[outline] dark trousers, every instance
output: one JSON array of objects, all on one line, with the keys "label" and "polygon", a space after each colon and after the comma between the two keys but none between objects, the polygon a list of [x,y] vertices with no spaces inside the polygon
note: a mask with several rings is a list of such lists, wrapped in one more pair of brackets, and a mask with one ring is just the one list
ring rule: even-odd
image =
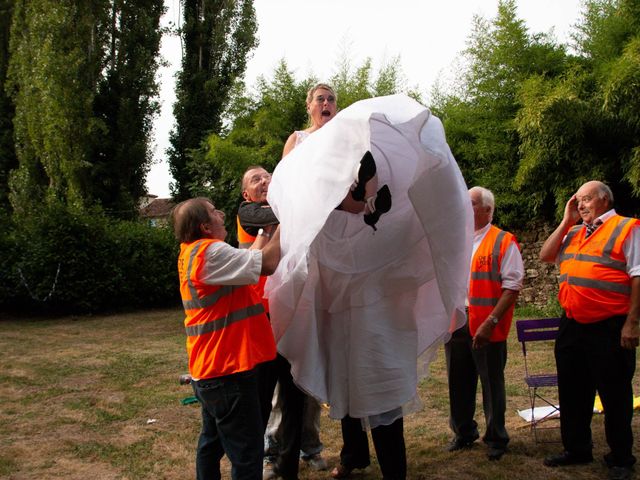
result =
[{"label": "dark trousers", "polygon": [[605,413],[605,431],[607,442],[612,452],[605,457],[609,466],[629,466],[635,464],[635,458],[632,454],[633,437],[631,425],[633,410],[632,379],[635,371],[636,357],[635,349],[623,349],[620,344],[620,335],[625,316],[619,316],[589,324],[582,324],[563,316],[555,346],[555,355],[557,367],[562,441],[566,451],[577,454],[590,454],[592,449],[591,424],[595,394],[599,393]]},{"label": "dark trousers", "polygon": [[[404,480],[406,476],[406,453],[403,432],[403,420],[401,416],[391,424],[379,426],[371,430],[372,439],[384,480]],[[341,464],[349,468],[364,468],[370,464],[369,450],[367,434],[363,429],[360,419],[345,416],[341,421],[343,442],[343,446],[340,454]]]},{"label": "dark trousers", "polygon": [[[279,454],[275,464],[276,472],[285,480],[297,480],[299,465],[299,455],[301,443],[302,419],[305,395],[298,388],[293,381],[290,362],[278,353],[275,360],[265,363],[260,373],[260,401],[263,421],[261,428],[262,439],[267,424],[271,409],[271,402],[276,383],[279,382],[280,386],[279,394],[282,402],[282,418],[281,427],[283,434],[283,440],[279,448]],[[261,446],[262,455],[264,455],[264,440],[262,440]]]},{"label": "dark trousers", "polygon": [[453,333],[452,338],[445,345],[450,405],[450,426],[457,439],[471,442],[479,437],[477,422],[474,420],[478,379],[480,378],[482,388],[483,408],[486,424],[486,430],[483,441],[492,448],[505,448],[510,440],[505,427],[506,397],[504,374],[507,358],[507,342],[492,342],[480,349],[473,349],[468,324]]},{"label": "dark trousers", "polygon": [[[313,397],[309,395],[305,395],[304,400],[302,420],[301,443],[300,458],[307,461],[322,452],[324,446],[320,439],[320,425],[321,407],[318,401]],[[265,435],[265,458],[269,458],[273,462],[279,451],[279,445],[284,444],[285,438],[282,429],[281,418],[282,420],[282,402],[278,392],[274,396],[272,414],[268,420]]]},{"label": "dark trousers", "polygon": [[262,476],[262,461],[263,443],[262,439],[263,421],[261,416],[258,391],[258,376],[255,368],[253,370],[220,377],[192,382],[193,390],[201,405],[202,413],[202,430],[198,442],[196,458],[196,475],[198,480],[221,480],[220,460],[226,452],[232,466],[232,479],[237,480],[260,480]]}]

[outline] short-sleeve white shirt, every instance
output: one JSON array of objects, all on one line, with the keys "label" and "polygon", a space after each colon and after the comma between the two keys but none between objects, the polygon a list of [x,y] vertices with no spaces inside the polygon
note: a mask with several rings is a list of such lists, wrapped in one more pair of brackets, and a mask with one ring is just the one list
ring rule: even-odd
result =
[{"label": "short-sleeve white shirt", "polygon": [[262,254],[261,250],[255,249],[237,249],[224,242],[214,242],[207,249],[205,255],[206,260],[200,280],[204,283],[211,285],[246,285],[255,284],[258,282],[262,266]]}]

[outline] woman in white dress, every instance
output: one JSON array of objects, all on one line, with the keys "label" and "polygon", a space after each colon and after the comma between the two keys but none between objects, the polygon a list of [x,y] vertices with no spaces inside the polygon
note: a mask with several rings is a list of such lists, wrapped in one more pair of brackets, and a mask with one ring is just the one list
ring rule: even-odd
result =
[{"label": "woman in white dress", "polygon": [[[337,108],[337,95],[329,85],[320,83],[310,89],[307,94],[306,105],[311,125],[304,130],[292,132],[283,148],[283,158],[315,132],[321,128],[335,116]],[[343,446],[341,453],[341,464],[332,471],[333,478],[345,478],[353,468],[364,468],[370,463],[366,433],[361,427],[361,422],[346,415],[341,421],[342,426]],[[375,164],[372,157],[369,153],[363,157],[371,163],[359,169],[359,180],[361,180],[360,197],[356,196],[357,180],[337,208],[356,215],[364,211],[366,219],[376,208],[377,175],[375,173]],[[381,426],[372,431],[376,450],[382,451],[383,463],[385,458],[393,471],[406,470],[402,426],[402,418],[398,418],[391,426]],[[319,404],[315,399],[308,397],[305,406],[302,447],[303,457],[314,451],[314,448],[303,448],[313,438],[310,421],[312,416],[319,431]],[[390,195],[387,188],[385,192],[388,197],[377,201],[387,201],[387,206],[377,211],[388,211],[390,207]],[[375,229],[376,220],[368,223]],[[364,171],[368,167],[370,171],[367,175]],[[385,455],[386,452],[391,452],[393,456]],[[366,198],[372,199],[367,203]]]},{"label": "woman in white dress", "polygon": [[[282,152],[284,157],[335,116],[336,112],[337,96],[330,86],[326,84],[319,84],[310,89],[307,95],[306,103],[311,125],[307,129],[300,131],[294,131],[289,137]],[[370,464],[367,435],[361,427],[361,421],[347,415],[341,421],[343,444],[341,451],[341,463],[332,470],[331,474],[333,478],[346,478],[354,468],[364,468]],[[399,472],[406,471],[406,461],[402,423],[402,417],[395,420],[390,426],[382,425],[372,430],[372,434],[376,450],[382,458],[380,462],[385,464],[390,471]],[[364,197],[374,199],[368,206],[364,199],[355,200],[353,193],[354,185],[337,208],[355,214],[363,212],[370,213],[370,209],[375,210],[375,194],[377,190],[377,175],[372,175],[365,179]],[[307,396],[305,407],[305,425],[308,429],[308,415],[313,409],[318,408],[316,421],[319,422],[319,403]],[[303,430],[303,446],[305,434]],[[370,155],[366,158],[373,160]]]},{"label": "woman in white dress", "polygon": [[[337,479],[369,464],[366,429],[370,428],[384,479],[403,479],[407,476],[401,417],[421,407],[417,394],[418,359],[427,366],[440,345],[464,320],[464,306],[473,228],[471,208],[465,183],[446,143],[442,124],[423,106],[403,95],[364,100],[347,108],[284,157],[275,170],[267,198],[281,224],[282,262],[267,284],[274,330],[279,352],[291,362],[293,378],[302,389],[331,406],[330,417],[343,420],[344,445],[339,466],[331,473]],[[362,221],[362,215],[336,209],[350,193],[366,152],[372,154],[380,183],[388,186],[393,195],[393,207],[381,217],[376,233]]]}]

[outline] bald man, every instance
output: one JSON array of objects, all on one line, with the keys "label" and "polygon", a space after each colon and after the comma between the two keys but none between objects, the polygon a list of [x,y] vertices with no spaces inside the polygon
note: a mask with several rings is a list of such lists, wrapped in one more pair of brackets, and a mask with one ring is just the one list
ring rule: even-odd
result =
[{"label": "bald man", "polygon": [[[605,411],[605,432],[610,451],[604,457],[611,479],[630,479],[636,458],[632,455],[633,437],[631,425],[633,409],[632,381],[636,362],[636,349],[640,336],[640,223],[637,219],[621,217],[613,208],[613,194],[608,186],[598,181],[588,181],[567,202],[561,223],[544,243],[540,255],[542,261],[558,263],[560,270],[560,284],[559,299],[564,311],[555,347],[561,415],[561,430],[564,452],[545,458],[545,465],[552,467],[589,463],[593,460],[591,431],[590,427],[596,390],[600,395]],[[580,218],[583,224],[575,225]]]}]

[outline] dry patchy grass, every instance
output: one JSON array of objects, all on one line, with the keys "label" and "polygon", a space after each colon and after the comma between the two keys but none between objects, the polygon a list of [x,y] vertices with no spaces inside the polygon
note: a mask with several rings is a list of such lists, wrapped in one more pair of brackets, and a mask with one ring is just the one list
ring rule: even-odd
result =
[{"label": "dry patchy grass", "polygon": [[[183,406],[180,401],[193,393],[188,387],[178,385],[176,377],[187,369],[180,310],[160,310],[141,313],[51,320],[5,320],[0,323],[0,477],[15,480],[38,479],[177,479],[194,478],[194,451],[200,423],[199,408],[195,405]],[[448,396],[443,353],[439,354],[431,369],[432,375],[419,386],[425,409],[405,419],[409,479],[505,479],[509,478],[594,479],[605,478],[606,472],[598,460],[589,466],[549,469],[542,465],[542,457],[561,448],[559,443],[535,444],[529,429],[515,411],[528,407],[528,395],[523,383],[522,354],[512,331],[507,369],[508,406],[507,426],[511,436],[510,452],[499,462],[488,462],[482,444],[465,452],[447,453],[443,450],[451,436],[448,427]],[[331,466],[338,463],[341,439],[339,422],[332,420],[323,412],[321,433],[325,446],[324,454]],[[606,451],[602,416],[596,416],[593,422],[595,453],[599,459]],[[354,475],[354,480],[367,480],[381,478],[374,457],[372,467]],[[303,465],[300,472],[300,479],[316,480],[329,478],[328,472],[313,472]],[[551,350],[542,352],[540,362],[553,364]],[[479,396],[477,421],[483,425]],[[633,419],[636,432],[640,421],[637,414]],[[557,440],[558,430],[549,432]],[[640,393],[636,380],[636,393]]]}]

